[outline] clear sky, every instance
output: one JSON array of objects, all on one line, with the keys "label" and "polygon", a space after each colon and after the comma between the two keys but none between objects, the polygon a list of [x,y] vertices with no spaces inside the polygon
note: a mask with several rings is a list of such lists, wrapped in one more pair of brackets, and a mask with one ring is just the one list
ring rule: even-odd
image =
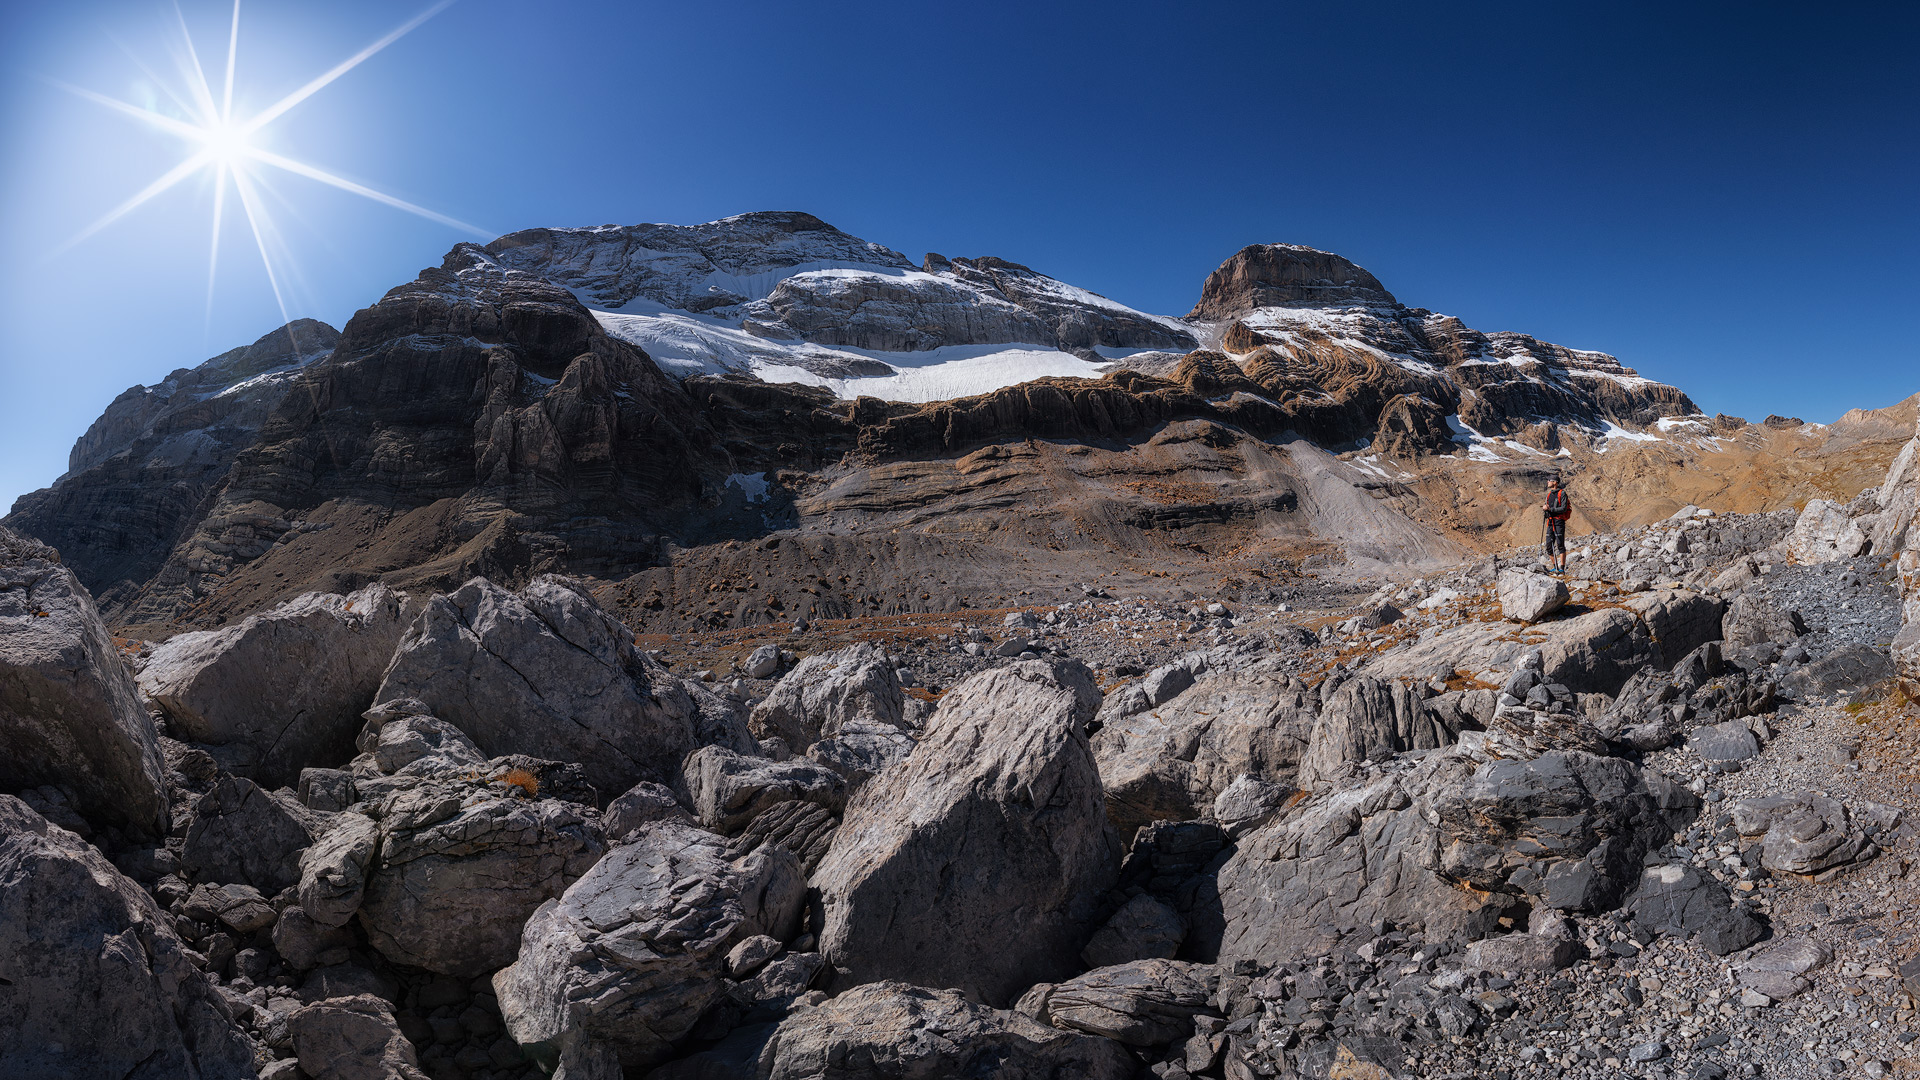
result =
[{"label": "clear sky", "polygon": [[[540,225],[702,221],[755,209],[799,209],[908,254],[1001,255],[1148,311],[1184,314],[1211,268],[1248,242],[1289,241],[1340,252],[1374,272],[1403,302],[1617,356],[1644,374],[1685,388],[1706,411],[1825,419],[1920,392],[1920,346],[1913,331],[1920,179],[1920,10],[1911,5],[1649,4],[606,3],[460,0],[283,114],[252,143],[477,227],[479,237],[288,173],[265,170],[257,190],[287,311],[337,325],[465,240]],[[0,10],[0,506],[62,473],[71,443],[118,392],[254,339],[281,323],[280,308],[231,185],[210,304],[213,175],[203,170],[75,245],[71,238],[193,153],[196,146],[72,92],[71,86],[178,116],[180,25],[169,2],[28,4],[6,0]],[[427,9],[428,2],[246,0],[241,15],[233,116],[250,116]],[[225,1],[179,0],[215,96],[221,93],[232,9]]]}]

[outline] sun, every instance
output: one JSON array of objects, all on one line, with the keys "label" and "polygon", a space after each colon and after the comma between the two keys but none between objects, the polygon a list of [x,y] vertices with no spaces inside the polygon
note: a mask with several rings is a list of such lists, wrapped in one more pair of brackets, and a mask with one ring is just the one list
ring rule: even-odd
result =
[{"label": "sun", "polygon": [[223,123],[199,131],[199,137],[216,163],[230,166],[251,156],[250,133],[240,128]]},{"label": "sun", "polygon": [[260,135],[284,114],[389,45],[456,2],[442,0],[271,105],[245,118],[234,116],[233,103],[239,56],[240,0],[234,0],[222,93],[217,101],[183,16],[177,6],[185,93],[162,86],[185,120],[65,83],[55,83],[70,92],[182,138],[194,148],[189,156],[80,232],[52,254],[69,250],[188,177],[205,172],[212,173],[212,233],[209,246],[207,303],[210,316],[228,190],[237,196],[256,243],[267,276],[284,319],[288,314],[267,240],[276,233],[258,189],[261,166],[270,167],[323,183],[486,239],[495,234],[328,172],[310,164],[264,149]]}]

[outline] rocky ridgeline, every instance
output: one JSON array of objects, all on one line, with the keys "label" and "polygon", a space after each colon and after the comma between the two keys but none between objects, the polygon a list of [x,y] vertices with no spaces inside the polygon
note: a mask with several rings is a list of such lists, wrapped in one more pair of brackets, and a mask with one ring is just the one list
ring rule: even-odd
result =
[{"label": "rocky ridgeline", "polygon": [[[56,546],[115,626],[217,627],[308,592],[344,594],[375,580],[425,596],[479,576],[519,581],[549,571],[637,588],[633,607],[732,625],[961,606],[1060,551],[1064,536],[999,512],[1035,499],[1075,504],[1073,536],[1110,535],[1086,553],[1167,548],[1173,530],[1283,526],[1290,539],[1415,557],[1454,549],[1390,504],[1352,491],[1345,468],[1293,444],[1301,434],[1324,451],[1363,446],[1409,460],[1500,439],[1551,452],[1696,411],[1680,390],[1641,378],[1610,357],[1464,327],[1458,320],[1401,304],[1364,270],[1336,255],[1286,244],[1253,245],[1207,278],[1201,304],[1184,319],[1146,315],[1003,259],[926,257],[920,264],[800,213],[761,213],[699,225],[530,230],[454,251],[354,315],[341,332],[307,320],[119,398],[74,446],[70,473],[15,504],[7,526]],[[803,525],[766,586],[712,611],[709,581],[647,570],[728,566],[727,543]],[[1004,347],[1007,357],[896,401],[869,395],[856,377],[932,371],[928,350],[968,349],[963,365]],[[965,553],[905,560],[884,579],[841,590],[831,580],[844,563],[895,553],[884,540],[894,528]],[[1083,475],[1032,460],[1035,440],[1126,454]],[[845,394],[784,380],[811,364]],[[729,342],[748,350],[734,361],[694,361]],[[1215,486],[1236,470],[1258,480],[1241,493]],[[980,541],[983,514],[1019,527]],[[935,514],[965,520],[966,528],[923,532]]]},{"label": "rocky ridgeline", "polygon": [[665,667],[573,580],[547,575],[513,591],[484,578],[429,596],[385,588],[305,596],[228,627],[122,650],[54,550],[0,531],[0,785],[0,972],[0,1056],[23,1075],[516,1078],[1214,1077],[1886,1075],[1905,1050],[1920,979],[1906,779],[1863,752],[1856,712],[1914,676],[1911,637],[1915,484],[1910,453],[1872,495],[1787,516],[1688,512],[1626,535],[1585,537],[1567,580],[1542,575],[1525,552],[1384,588],[1316,631],[1271,613],[1210,604],[1176,614],[1187,648],[1142,671],[1111,623],[1163,614],[1102,595],[939,642],[952,682],[932,694],[888,646],[762,648],[727,682]]}]

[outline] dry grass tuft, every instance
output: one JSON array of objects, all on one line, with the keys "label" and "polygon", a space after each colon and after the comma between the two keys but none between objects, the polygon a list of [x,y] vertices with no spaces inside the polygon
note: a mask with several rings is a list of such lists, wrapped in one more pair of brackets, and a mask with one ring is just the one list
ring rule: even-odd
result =
[{"label": "dry grass tuft", "polygon": [[499,779],[508,785],[521,788],[529,798],[537,797],[539,785],[538,778],[530,771],[520,768],[509,768]]}]

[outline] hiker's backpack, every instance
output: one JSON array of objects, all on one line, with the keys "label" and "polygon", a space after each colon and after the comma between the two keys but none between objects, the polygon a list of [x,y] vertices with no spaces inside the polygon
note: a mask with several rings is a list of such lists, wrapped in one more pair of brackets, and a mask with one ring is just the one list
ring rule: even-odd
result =
[{"label": "hiker's backpack", "polygon": [[1563,518],[1570,515],[1570,502],[1564,489],[1549,492],[1547,503],[1548,517]]}]

